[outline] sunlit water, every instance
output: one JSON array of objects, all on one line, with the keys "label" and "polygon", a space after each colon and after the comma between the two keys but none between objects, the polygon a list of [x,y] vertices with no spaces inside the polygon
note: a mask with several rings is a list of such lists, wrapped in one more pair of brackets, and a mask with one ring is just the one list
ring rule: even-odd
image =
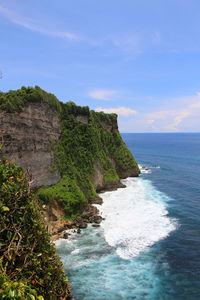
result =
[{"label": "sunlit water", "polygon": [[[90,225],[87,229],[82,230],[82,234],[72,234],[68,240],[61,239],[57,241],[57,251],[60,256],[72,287],[72,294],[76,300],[133,299],[144,300],[190,299],[199,300],[200,298],[200,186],[196,176],[200,171],[199,157],[200,149],[200,135],[174,135],[153,135],[130,134],[122,136],[139,163],[146,166],[142,171],[140,178],[128,178],[122,181],[127,187],[116,191],[102,194],[103,206],[96,205],[105,219],[99,228],[95,228]],[[190,151],[188,143],[194,145]]]}]

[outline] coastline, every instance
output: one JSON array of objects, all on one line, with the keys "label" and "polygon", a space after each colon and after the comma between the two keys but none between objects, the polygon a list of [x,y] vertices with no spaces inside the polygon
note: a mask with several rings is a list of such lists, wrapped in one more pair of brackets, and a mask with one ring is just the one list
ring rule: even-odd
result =
[{"label": "coastline", "polygon": [[[97,207],[92,204],[95,204],[102,205],[103,201],[101,197],[95,197],[97,198],[92,198],[88,200],[88,204],[83,211],[81,215],[76,218],[77,219],[66,221],[61,221],[61,223],[58,227],[55,232],[51,233],[51,241],[54,242],[60,238],[67,239],[70,234],[70,233],[66,231],[73,230],[74,233],[80,234],[81,233],[81,229],[87,228],[88,224],[92,224],[93,227],[99,227],[103,219],[99,214],[99,211]],[[126,185],[125,185],[119,181],[117,182],[108,184],[107,186],[102,188],[103,189],[98,190],[98,193],[104,193],[110,191],[114,191],[118,189],[119,188],[126,188]]]},{"label": "coastline", "polygon": [[[92,224],[93,227],[99,227],[102,220],[104,220],[99,213],[99,211],[97,207],[92,205],[95,204],[102,205],[103,201],[101,197],[100,196],[98,197],[89,199],[88,204],[83,211],[81,215],[76,218],[77,219],[61,222],[61,223],[58,227],[55,232],[51,233],[51,241],[54,242],[60,238],[67,239],[68,237],[71,233],[66,231],[72,230],[75,233],[79,234],[81,233],[81,229],[87,228],[88,224]],[[97,193],[101,194],[103,193],[115,191],[120,188],[126,188],[127,186],[121,182],[121,180],[133,177],[139,177],[139,175],[143,173],[147,173],[147,174],[151,172],[150,169],[145,166],[139,165],[140,171],[141,173],[137,176],[122,176],[118,182],[109,183],[96,191]]]},{"label": "coastline", "polygon": [[[188,247],[194,247],[194,252],[189,263],[189,270],[194,272],[195,277],[198,273],[198,250],[196,254],[196,247],[198,226],[192,235],[193,239],[191,240],[190,224],[180,224],[182,220],[186,220],[191,215],[188,211],[188,197],[187,193],[189,186],[185,180],[184,195],[181,195],[181,188],[177,185],[183,173],[185,167],[184,162],[187,153],[186,149],[190,149],[188,140],[180,150],[180,154],[186,154],[179,160],[184,163],[179,171],[177,167],[176,153],[172,153],[166,158],[169,148],[164,145],[162,149],[157,149],[151,136],[153,150],[146,159],[146,151],[139,157],[142,165],[146,165],[149,170],[144,167],[139,181],[145,183],[144,189],[148,192],[146,204],[153,204],[145,208],[143,200],[137,192],[132,193],[132,198],[136,205],[133,211],[127,209],[123,217],[122,211],[118,205],[119,216],[115,211],[110,210],[110,214],[115,214],[118,219],[112,217],[113,231],[108,235],[110,229],[108,217],[102,214],[105,219],[97,230],[90,225],[81,235],[72,234],[68,240],[60,239],[56,245],[57,251],[63,262],[66,273],[70,269],[69,277],[72,285],[72,296],[78,299],[108,299],[117,298],[126,299],[130,297],[140,299],[146,295],[151,299],[161,296],[168,298],[187,298],[199,294],[199,282],[194,281],[194,277],[188,275],[188,264],[182,263],[184,258],[187,262]],[[156,234],[158,238],[152,246],[147,244],[148,248],[135,258],[128,261],[123,259],[115,251],[122,245],[117,242],[115,233],[120,241],[130,236],[131,231],[137,229],[141,235],[146,232],[145,239],[149,239]],[[102,193],[103,202],[102,206],[96,205],[101,213],[101,209],[108,214],[109,204],[111,209],[112,203],[117,205],[115,193],[109,193],[107,198]],[[191,174],[194,183],[191,187],[199,186],[197,178],[195,182],[197,157],[198,151],[194,151],[191,173],[187,174],[186,180]],[[133,222],[127,231],[121,232],[121,228],[128,222],[129,211],[130,219],[136,223],[137,215],[139,223],[135,228]],[[127,189],[121,190],[121,194],[123,202],[121,208],[127,203],[128,184]],[[170,225],[165,223],[167,219],[176,226],[172,232],[166,232]],[[198,204],[198,196],[191,205],[196,203],[195,212]],[[198,216],[194,214],[194,220],[199,224]],[[182,244],[183,239],[188,241],[189,245]],[[109,244],[112,238],[114,245],[109,247]],[[168,145],[175,139],[172,135]],[[136,249],[139,244],[136,239],[135,243]],[[176,213],[176,208],[179,213],[179,219]],[[106,198],[108,205],[104,207]],[[191,196],[196,194],[191,190]],[[185,162],[190,163],[189,157]],[[168,190],[170,185],[173,190]],[[125,294],[122,295],[122,287]],[[180,143],[182,139],[177,144],[177,148]],[[162,237],[157,235],[163,233]],[[147,141],[142,140],[142,144]],[[174,283],[178,281],[178,286]],[[171,176],[173,171],[175,175]],[[137,182],[138,180],[130,179]]]}]

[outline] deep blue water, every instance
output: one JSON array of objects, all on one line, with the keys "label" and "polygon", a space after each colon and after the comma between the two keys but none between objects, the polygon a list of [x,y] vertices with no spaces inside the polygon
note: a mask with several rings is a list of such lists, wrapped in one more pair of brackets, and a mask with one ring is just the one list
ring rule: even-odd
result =
[{"label": "deep blue water", "polygon": [[69,240],[59,240],[57,244],[58,254],[60,255],[72,286],[72,293],[75,299],[99,300],[110,299],[116,300],[121,299],[154,300],[200,300],[200,133],[180,133],[165,134],[122,134],[123,139],[139,164],[146,166],[150,172],[142,174],[139,179],[130,179],[124,180],[127,188],[102,195],[104,203],[100,211],[106,219],[97,229],[90,226],[79,235],[72,235]]}]

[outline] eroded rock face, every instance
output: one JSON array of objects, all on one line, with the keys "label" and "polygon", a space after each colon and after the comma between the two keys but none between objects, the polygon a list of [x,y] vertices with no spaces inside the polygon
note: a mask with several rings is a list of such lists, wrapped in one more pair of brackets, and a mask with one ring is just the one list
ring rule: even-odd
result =
[{"label": "eroded rock face", "polygon": [[[126,187],[120,181],[121,178],[126,178],[130,175],[129,174],[125,177],[121,177],[119,173],[119,180],[114,182],[104,182],[104,179],[99,160],[97,160],[94,165],[93,168],[94,172],[93,173],[93,181],[94,187],[97,193],[101,192],[117,190],[115,189],[120,188]],[[114,160],[110,157],[109,159],[114,168],[116,168],[116,164]]]},{"label": "eroded rock face", "polygon": [[77,121],[83,123],[88,123],[88,116],[82,115],[78,115],[76,118]]},{"label": "eroded rock face", "polygon": [[64,210],[61,205],[57,200],[54,200],[53,202],[46,206],[46,207],[44,211],[45,220],[47,225],[47,229],[49,234],[54,235],[58,233],[59,229],[62,229],[62,232],[66,223],[65,219],[64,221],[65,214]]},{"label": "eroded rock face", "polygon": [[94,168],[93,166],[94,172],[93,181],[94,187],[97,192],[101,190],[104,185],[103,173],[102,175],[100,165],[100,163],[98,159],[96,163],[95,161]]},{"label": "eroded rock face", "polygon": [[113,127],[113,125],[107,123],[106,121],[102,121],[102,123],[105,129],[109,130],[107,131],[112,131]]},{"label": "eroded rock face", "polygon": [[58,172],[51,173],[51,170],[53,162],[53,147],[54,143],[60,136],[60,124],[57,112],[46,103],[30,103],[28,106],[24,107],[23,111],[14,113],[0,112],[0,130],[1,142],[3,145],[0,156],[5,155],[8,160],[10,160],[23,167],[25,171],[32,175],[32,187],[38,187],[38,186],[55,184],[60,180],[60,176]]}]

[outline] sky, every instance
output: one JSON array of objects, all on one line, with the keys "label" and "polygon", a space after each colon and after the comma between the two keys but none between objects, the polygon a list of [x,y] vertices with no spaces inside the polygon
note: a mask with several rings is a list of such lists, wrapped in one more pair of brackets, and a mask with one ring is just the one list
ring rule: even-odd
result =
[{"label": "sky", "polygon": [[0,81],[0,91],[16,90],[22,86],[33,86],[38,85],[43,89],[54,94],[63,102],[73,101],[78,105],[86,105],[95,110],[118,114],[119,128],[121,132],[200,132],[200,0],[194,0],[50,0],[0,0],[0,70],[2,74]]}]

